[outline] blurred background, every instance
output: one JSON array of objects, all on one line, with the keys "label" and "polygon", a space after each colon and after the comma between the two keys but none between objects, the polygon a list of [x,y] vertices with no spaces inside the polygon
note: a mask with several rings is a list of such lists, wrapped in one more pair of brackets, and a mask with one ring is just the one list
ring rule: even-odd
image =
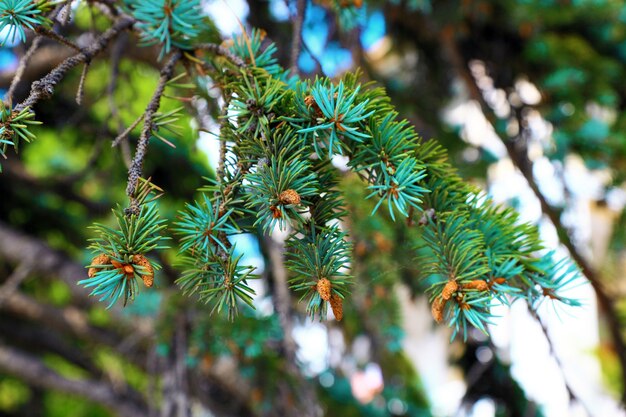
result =
[{"label": "blurred background", "polygon": [[[488,337],[479,332],[451,342],[449,328],[433,324],[424,291],[430,283],[417,281],[410,229],[380,213],[372,217],[365,184],[345,171],[340,185],[348,200],[346,226],[354,242],[353,293],[345,302],[343,321],[311,321],[293,297],[293,332],[285,335],[274,312],[271,243],[252,235],[237,236],[236,247],[264,278],[254,282],[256,310],[246,310],[233,323],[176,290],[175,250],[159,256],[165,267],[156,278],[156,290],[143,290],[131,306],[107,310],[74,284],[85,277],[91,255],[86,249],[93,222],[112,222],[111,208],[125,201],[126,168],[132,147],[127,141],[113,150],[109,143],[142,113],[158,81],[158,48],[139,48],[131,34],[120,37],[88,70],[82,106],[75,101],[81,71],[71,71],[51,99],[37,104],[37,140],[2,162],[0,214],[0,416],[291,416],[293,404],[306,396],[326,416],[449,416],[504,417],[623,416],[626,370],[626,280],[626,214],[626,2],[606,0],[389,0],[206,0],[207,40],[222,41],[251,28],[263,29],[266,43],[275,42],[280,64],[290,67],[293,17],[304,3],[303,47],[296,61],[303,77],[337,76],[360,67],[362,80],[383,85],[402,116],[410,120],[423,138],[441,141],[463,178],[483,188],[495,201],[517,208],[523,220],[538,225],[547,247],[573,259],[582,267],[581,281],[567,294],[582,301],[583,308],[564,308],[545,302],[535,316],[522,302],[498,308]],[[202,86],[198,95],[164,101],[164,110],[187,106],[175,150],[160,142],[152,142],[144,171],[166,192],[159,202],[163,216],[172,219],[214,172],[219,152],[218,87],[207,77],[195,81]],[[71,1],[71,19],[62,32],[83,47],[110,24],[93,1]],[[21,102],[32,84],[73,53],[71,48],[44,40],[34,52],[14,95]],[[0,51],[0,88],[7,91],[20,60],[33,41],[31,33],[25,43],[8,43]],[[297,344],[297,373],[291,372],[281,346],[285,336]],[[335,167],[344,172],[345,162],[336,157]]]}]

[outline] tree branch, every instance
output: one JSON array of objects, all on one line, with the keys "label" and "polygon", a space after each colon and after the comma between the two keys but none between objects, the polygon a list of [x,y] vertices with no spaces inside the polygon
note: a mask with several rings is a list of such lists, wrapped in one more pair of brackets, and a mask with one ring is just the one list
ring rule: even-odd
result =
[{"label": "tree branch", "polygon": [[0,308],[4,301],[8,298],[16,291],[19,286],[27,277],[30,273],[32,268],[27,262],[21,262],[17,267],[0,287]]},{"label": "tree branch", "polygon": [[246,67],[245,62],[238,56],[234,54],[228,49],[216,44],[202,44],[195,46],[195,50],[202,50],[210,52],[216,55],[222,56],[226,58],[230,61],[237,66],[241,68]]},{"label": "tree branch", "polygon": [[106,31],[88,47],[83,49],[83,51],[64,60],[61,64],[41,79],[32,83],[29,96],[21,103],[15,107],[15,111],[20,111],[27,107],[31,107],[40,100],[52,96],[55,87],[63,78],[68,71],[78,65],[89,61],[107,47],[110,41],[116,37],[123,31],[131,27],[135,23],[134,19],[125,16],[120,18]]},{"label": "tree branch", "polygon": [[27,324],[21,318],[7,314],[0,319],[0,334],[4,334],[11,335],[10,342],[13,346],[39,356],[50,352],[58,355],[67,361],[89,372],[94,377],[99,379],[102,375],[102,370],[96,366],[91,357],[86,353],[87,351],[77,347],[73,340],[67,340],[57,332],[44,325],[38,324]]},{"label": "tree branch", "polygon": [[0,342],[0,369],[21,379],[34,386],[55,390],[81,396],[101,404],[121,416],[148,417],[148,406],[144,401],[130,400],[134,395],[127,391],[114,390],[111,386],[100,381],[85,379],[69,379],[60,375],[45,365],[38,359],[9,347]]},{"label": "tree branch", "polygon": [[82,52],[80,47],[73,42],[61,35],[53,31],[42,26],[35,26],[35,32],[40,35],[44,36],[55,41],[72,49],[78,52]]},{"label": "tree branch", "polygon": [[295,385],[293,388],[298,399],[299,407],[293,407],[293,414],[288,414],[295,416],[317,417],[320,413],[317,404],[315,393],[311,386],[303,377],[298,369],[296,356],[297,346],[293,336],[293,331],[294,327],[291,308],[291,302],[288,284],[288,274],[284,264],[284,244],[266,236],[264,239],[264,245],[268,252],[272,274],[274,281],[274,290],[273,299],[276,312],[283,331],[282,347],[284,352],[286,369],[289,375],[294,379]]},{"label": "tree branch", "polygon": [[10,159],[4,163],[5,171],[2,175],[8,177],[8,182],[32,191],[43,194],[48,193],[52,193],[70,201],[75,201],[89,210],[90,215],[101,215],[109,212],[110,206],[86,197],[74,191],[71,183],[84,175],[97,160],[102,144],[96,144],[94,151],[84,168],[73,174],[69,174],[65,177],[49,178],[38,178],[29,173],[24,165],[19,161],[15,159]]},{"label": "tree branch", "polygon": [[[580,253],[571,240],[567,228],[563,225],[559,212],[550,205],[536,183],[532,170],[532,162],[528,157],[527,149],[520,137],[514,140],[502,139],[503,133],[497,130],[497,117],[485,99],[482,93],[462,56],[454,39],[454,31],[444,29],[440,36],[443,48],[457,74],[466,85],[471,96],[480,106],[485,117],[505,146],[509,157],[525,178],[528,184],[539,201],[543,212],[551,221],[557,230],[561,242],[568,250],[573,260],[577,263],[595,291],[600,308],[606,316],[610,332],[621,367],[622,380],[626,382],[626,343],[623,338],[618,314],[612,299],[604,288],[600,276],[586,259]],[[622,393],[621,402],[626,405],[626,388]]]},{"label": "tree branch", "polygon": [[39,47],[42,40],[41,36],[36,36],[32,42],[29,48],[21,58],[18,66],[13,75],[10,86],[7,92],[4,97],[5,101],[11,102],[16,89],[22,78],[26,69],[29,65],[31,59]]},{"label": "tree branch", "polygon": [[302,45],[302,28],[305,17],[306,7],[306,0],[296,0],[296,13],[293,19],[293,30],[290,63],[291,70],[295,74],[299,74],[298,61]]},{"label": "tree branch", "polygon": [[0,257],[12,263],[18,264],[24,262],[32,266],[32,272],[41,274],[45,276],[53,276],[59,278],[68,285],[69,289],[79,304],[85,306],[93,304],[88,296],[89,291],[82,287],[76,285],[77,280],[86,275],[85,269],[63,253],[53,249],[38,239],[26,235],[14,230],[0,220]]},{"label": "tree branch", "polygon": [[131,200],[130,205],[130,209],[134,212],[138,212],[138,208],[135,196],[138,181],[142,174],[143,162],[153,127],[153,118],[160,106],[161,98],[164,92],[167,82],[173,77],[175,65],[182,56],[181,52],[178,50],[172,54],[167,62],[162,69],[157,87],[144,113],[144,124],[137,144],[136,151],[129,170],[128,183],[126,191]]},{"label": "tree branch", "polygon": [[111,347],[126,356],[130,349],[120,349],[124,337],[133,335],[137,339],[136,343],[147,345],[150,339],[151,329],[143,329],[138,326],[133,326],[128,323],[117,321],[115,330],[105,329],[91,325],[85,312],[75,307],[58,308],[53,306],[41,303],[30,297],[19,292],[6,299],[0,310],[8,311],[18,316],[41,324],[46,327],[51,327],[60,332],[78,337],[92,343],[97,343]]},{"label": "tree branch", "polygon": [[186,311],[184,310],[176,314],[169,355],[164,361],[165,368],[162,373],[162,383],[163,403],[161,413],[161,417],[191,417],[191,409],[189,399],[188,380],[186,360],[187,354],[187,332],[189,324],[187,318]]},{"label": "tree branch", "polygon": [[589,417],[593,416],[589,409],[583,401],[578,397],[576,395],[568,382],[568,381],[564,372],[563,364],[557,354],[547,328],[545,324],[541,318],[538,314],[532,307],[529,303],[528,305],[528,309],[531,315],[538,323],[544,335],[549,347],[549,351],[551,355],[554,359],[559,369],[566,389],[567,390],[570,401],[579,403],[584,409],[586,413]]}]

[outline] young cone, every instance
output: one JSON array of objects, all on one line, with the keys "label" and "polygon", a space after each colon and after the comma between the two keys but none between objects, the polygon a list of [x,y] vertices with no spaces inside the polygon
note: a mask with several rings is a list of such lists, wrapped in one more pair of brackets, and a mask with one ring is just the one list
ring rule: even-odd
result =
[{"label": "young cone", "polygon": [[469,282],[464,284],[463,283],[463,288],[466,289],[474,289],[480,291],[486,291],[490,288],[487,282],[483,280],[473,280]]},{"label": "young cone", "polygon": [[295,190],[291,189],[288,189],[280,193],[279,198],[279,199],[282,204],[289,205],[295,205],[300,204],[301,200],[300,195]]},{"label": "young cone", "polygon": [[[94,265],[106,265],[111,263],[111,260],[109,256],[105,254],[100,254],[92,259],[91,264]],[[88,276],[89,278],[93,278],[100,269],[94,267],[90,267],[88,270]]]},{"label": "young cone", "polygon": [[443,320],[443,315],[446,302],[443,298],[439,297],[436,297],[432,304],[431,309],[431,313],[434,319],[437,323],[441,323]]},{"label": "young cone", "polygon": [[454,280],[450,280],[444,287],[441,295],[444,301],[445,300],[449,300],[452,296],[458,289],[458,285],[456,281]]},{"label": "young cone", "polygon": [[341,321],[343,317],[343,302],[342,298],[338,295],[334,293],[333,293],[331,297],[330,298],[330,305],[332,309],[334,315],[337,321]]},{"label": "young cone", "polygon": [[319,293],[321,298],[325,301],[329,301],[331,298],[331,288],[332,286],[330,281],[326,278],[321,278],[317,283],[316,288],[318,293]]},{"label": "young cone", "polygon": [[134,255],[133,259],[133,263],[140,266],[144,267],[147,273],[142,276],[144,284],[147,288],[152,287],[154,280],[154,270],[151,264],[147,258],[142,255]]}]

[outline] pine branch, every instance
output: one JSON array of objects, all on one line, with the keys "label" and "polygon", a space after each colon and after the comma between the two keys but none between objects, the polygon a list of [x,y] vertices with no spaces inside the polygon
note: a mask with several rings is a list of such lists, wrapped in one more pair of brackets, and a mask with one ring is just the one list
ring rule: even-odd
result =
[{"label": "pine branch", "polygon": [[144,124],[137,144],[136,151],[129,170],[128,183],[126,190],[127,195],[130,197],[130,209],[134,212],[138,211],[136,196],[138,180],[142,175],[143,162],[147,149],[148,144],[153,128],[153,119],[160,106],[160,102],[164,92],[166,84],[174,75],[174,69],[178,60],[182,57],[181,52],[177,50],[172,55],[162,69],[157,87],[143,115]]},{"label": "pine branch", "polygon": [[[467,87],[471,97],[479,104],[483,114],[505,146],[512,162],[522,174],[541,205],[542,211],[550,220],[557,230],[560,241],[568,250],[573,260],[577,263],[595,291],[601,310],[605,312],[610,332],[620,364],[622,379],[626,382],[626,342],[622,336],[622,329],[618,314],[613,300],[606,290],[599,275],[587,260],[582,255],[570,239],[568,230],[562,223],[560,213],[550,205],[536,183],[532,170],[532,162],[528,159],[527,149],[523,144],[520,138],[511,140],[503,139],[503,132],[499,132],[496,128],[497,117],[489,104],[488,104],[463,58],[453,37],[454,33],[450,31],[443,31],[440,36],[441,42],[454,69]],[[624,389],[621,398],[622,404],[626,404],[626,389]]]},{"label": "pine branch", "polygon": [[226,58],[231,62],[237,66],[242,68],[246,66],[246,62],[238,56],[234,54],[228,49],[216,44],[200,44],[198,45],[194,45],[194,49],[207,51],[219,56],[222,56]]},{"label": "pine branch", "polygon": [[129,28],[135,23],[134,19],[129,18],[125,16],[119,19],[107,30],[101,35],[89,46],[85,48],[81,52],[66,59],[49,73],[39,80],[32,83],[29,96],[22,102],[15,107],[16,112],[26,108],[30,108],[42,99],[50,98],[54,92],[54,88],[63,78],[68,71],[82,63],[89,61],[105,49],[112,39],[116,38],[120,33]]},{"label": "pine branch", "polygon": [[59,34],[49,29],[42,26],[37,26],[34,31],[39,35],[46,37],[53,40],[74,50],[80,53],[82,51],[80,47],[70,40]]}]

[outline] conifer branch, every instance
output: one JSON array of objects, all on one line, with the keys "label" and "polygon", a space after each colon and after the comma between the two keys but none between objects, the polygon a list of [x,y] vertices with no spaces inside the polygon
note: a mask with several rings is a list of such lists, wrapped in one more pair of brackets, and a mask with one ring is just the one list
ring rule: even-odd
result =
[{"label": "conifer branch", "polygon": [[22,102],[15,107],[16,112],[27,108],[32,108],[39,100],[51,97],[54,92],[54,88],[63,78],[68,71],[82,63],[89,61],[105,49],[111,40],[117,37],[123,31],[131,27],[135,21],[128,17],[121,17],[112,26],[101,35],[89,46],[85,48],[81,52],[66,59],[49,73],[39,80],[32,83],[29,96]]},{"label": "conifer branch", "polygon": [[[217,138],[220,140],[219,149],[219,155],[218,166],[216,172],[216,177],[217,183],[221,185],[223,181],[225,172],[226,157],[227,151],[227,144],[225,138]],[[229,101],[226,101],[222,109],[221,114],[221,118],[222,116],[220,131],[223,129],[228,122],[227,117],[229,105]],[[220,193],[216,190],[216,196]]]},{"label": "conifer branch", "polygon": [[160,106],[160,102],[164,92],[167,83],[174,75],[174,69],[178,61],[182,55],[180,51],[176,49],[162,69],[157,87],[143,115],[144,124],[137,144],[136,151],[129,170],[128,183],[126,190],[127,195],[131,198],[129,209],[133,212],[137,212],[138,208],[135,194],[137,190],[137,184],[139,179],[142,175],[143,162],[147,149],[148,143],[154,128],[153,123],[154,117]]},{"label": "conifer branch", "polygon": [[242,68],[246,66],[246,64],[243,59],[238,56],[220,45],[208,43],[203,44],[194,45],[194,49],[207,51],[219,56],[223,56],[237,66]]},{"label": "conifer branch", "polygon": [[[529,186],[540,203],[542,211],[550,220],[558,231],[559,240],[568,250],[572,259],[576,262],[594,290],[601,310],[605,312],[610,332],[620,364],[622,379],[626,382],[626,342],[622,335],[622,329],[618,314],[613,300],[606,290],[597,272],[574,245],[567,229],[562,223],[560,213],[550,205],[537,184],[532,169],[532,163],[528,157],[527,149],[520,138],[506,139],[505,133],[497,130],[497,116],[485,99],[474,77],[470,72],[458,48],[451,31],[443,31],[440,37],[445,50],[453,68],[467,87],[471,97],[479,104],[483,114],[504,145],[511,160],[525,178]],[[621,400],[622,404],[626,404],[626,389],[623,389]]]},{"label": "conifer branch", "polygon": [[35,31],[38,35],[46,37],[53,40],[74,50],[78,52],[82,52],[81,48],[73,42],[65,37],[43,26],[36,26]]}]

